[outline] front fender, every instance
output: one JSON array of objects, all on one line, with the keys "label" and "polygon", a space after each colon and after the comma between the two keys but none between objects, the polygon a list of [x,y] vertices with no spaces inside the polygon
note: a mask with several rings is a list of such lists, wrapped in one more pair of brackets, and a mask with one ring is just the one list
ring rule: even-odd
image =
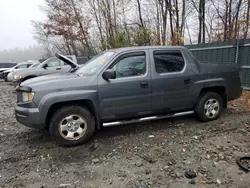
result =
[{"label": "front fender", "polygon": [[38,106],[40,113],[41,121],[46,122],[47,113],[48,113],[50,107],[56,103],[73,101],[80,100],[87,100],[85,99],[92,101],[95,107],[98,105],[98,98],[97,91],[95,90],[75,90],[71,91],[62,91],[46,94],[41,100]]},{"label": "front fender", "polygon": [[41,75],[40,71],[35,70],[31,71],[32,70],[28,70],[24,71],[25,72],[18,74],[19,73],[15,74],[18,75],[22,77],[23,78],[25,78],[31,76],[41,76]]}]

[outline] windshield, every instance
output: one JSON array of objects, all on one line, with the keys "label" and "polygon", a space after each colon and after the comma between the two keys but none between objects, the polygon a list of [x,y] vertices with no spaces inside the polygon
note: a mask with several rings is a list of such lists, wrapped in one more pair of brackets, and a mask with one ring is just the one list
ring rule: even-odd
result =
[{"label": "windshield", "polygon": [[27,65],[29,64],[19,64],[19,65],[14,68],[17,69],[27,68]]},{"label": "windshield", "polygon": [[40,63],[36,63],[34,64],[29,67],[29,68],[33,68],[38,66]]},{"label": "windshield", "polygon": [[16,69],[22,64],[18,64],[13,67],[10,69]]},{"label": "windshield", "polygon": [[101,53],[102,54],[96,56],[90,60],[82,67],[76,71],[76,74],[83,76],[90,76],[96,73],[100,68],[104,66],[107,61],[114,53],[115,52],[105,52]]}]

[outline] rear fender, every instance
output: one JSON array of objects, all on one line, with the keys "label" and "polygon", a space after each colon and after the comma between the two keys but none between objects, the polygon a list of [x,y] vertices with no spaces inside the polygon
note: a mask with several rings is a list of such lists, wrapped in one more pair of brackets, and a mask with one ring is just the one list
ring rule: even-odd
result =
[{"label": "rear fender", "polygon": [[226,91],[226,83],[224,79],[222,78],[214,78],[212,79],[200,80],[194,83],[193,88],[195,100],[199,97],[201,91],[205,88],[221,87],[225,88]]}]

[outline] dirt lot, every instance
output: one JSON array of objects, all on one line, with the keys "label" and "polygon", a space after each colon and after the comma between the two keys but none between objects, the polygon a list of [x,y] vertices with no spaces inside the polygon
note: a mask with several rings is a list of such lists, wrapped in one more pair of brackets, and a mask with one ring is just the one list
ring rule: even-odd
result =
[{"label": "dirt lot", "polygon": [[[78,147],[70,148],[63,148],[56,146],[54,141],[50,137],[48,133],[27,128],[16,122],[13,114],[16,99],[13,87],[3,82],[0,82],[0,182],[0,188],[25,187],[31,188],[82,187],[145,188],[150,187],[174,188],[199,187],[205,188],[222,187],[245,188],[250,187],[250,175],[240,170],[235,162],[237,156],[249,155],[250,137],[250,113],[237,106],[230,106],[223,117],[216,121],[204,124],[198,122],[193,116],[157,121],[141,124],[137,124],[108,128],[99,131],[89,143]],[[189,168],[197,173],[197,177],[192,182],[183,175]],[[97,147],[93,152],[93,142]]]}]

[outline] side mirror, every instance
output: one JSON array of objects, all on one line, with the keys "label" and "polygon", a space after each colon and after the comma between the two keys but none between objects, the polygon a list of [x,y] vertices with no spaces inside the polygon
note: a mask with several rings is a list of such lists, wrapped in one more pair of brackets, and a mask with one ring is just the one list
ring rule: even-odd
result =
[{"label": "side mirror", "polygon": [[105,71],[102,75],[102,76],[105,80],[114,79],[116,78],[116,72],[113,70],[109,69]]},{"label": "side mirror", "polygon": [[48,64],[44,64],[43,67],[45,70],[48,66]]}]

